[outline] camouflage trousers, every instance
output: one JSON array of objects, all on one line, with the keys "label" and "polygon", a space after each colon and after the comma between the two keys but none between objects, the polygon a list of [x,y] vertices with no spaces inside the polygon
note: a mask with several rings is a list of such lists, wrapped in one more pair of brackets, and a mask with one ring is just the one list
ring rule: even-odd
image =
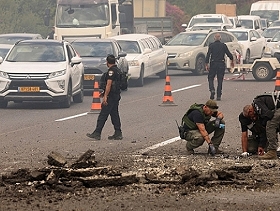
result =
[{"label": "camouflage trousers", "polygon": [[267,151],[268,150],[277,150],[278,146],[278,131],[280,120],[280,109],[277,109],[274,114],[273,118],[267,122],[266,128],[266,132],[268,143]]},{"label": "camouflage trousers", "polygon": [[[191,150],[203,145],[203,144],[205,140],[201,134],[199,130],[191,130],[186,133],[186,142],[187,140],[186,146],[187,150]],[[206,130],[210,135],[213,131],[214,133],[211,139],[211,140],[215,148],[218,149],[221,142],[223,138],[225,132],[225,128],[219,128],[214,126],[215,120],[211,121],[209,121],[206,125]],[[221,120],[221,123],[225,124],[224,120]]]}]

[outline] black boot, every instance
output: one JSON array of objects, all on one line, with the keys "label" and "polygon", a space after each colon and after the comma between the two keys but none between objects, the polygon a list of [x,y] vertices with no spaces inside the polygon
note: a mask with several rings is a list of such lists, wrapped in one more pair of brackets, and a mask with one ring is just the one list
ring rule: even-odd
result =
[{"label": "black boot", "polygon": [[210,99],[213,100],[215,96],[215,91],[209,91],[211,92]]},{"label": "black boot", "polygon": [[123,139],[122,132],[120,131],[115,131],[115,132],[112,136],[108,136],[108,139],[111,140],[122,140]]},{"label": "black boot", "polygon": [[100,140],[101,138],[101,134],[96,132],[92,132],[94,133],[89,134],[91,133],[87,133],[86,136],[90,138],[92,138],[96,140]]}]

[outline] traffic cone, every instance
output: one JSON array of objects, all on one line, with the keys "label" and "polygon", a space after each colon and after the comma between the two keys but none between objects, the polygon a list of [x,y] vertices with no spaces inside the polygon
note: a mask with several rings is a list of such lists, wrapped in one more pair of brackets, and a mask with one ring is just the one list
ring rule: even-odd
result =
[{"label": "traffic cone", "polygon": [[93,99],[92,101],[91,110],[91,111],[87,113],[91,114],[100,113],[101,109],[101,101],[99,95],[99,86],[97,81],[95,82],[94,83]]},{"label": "traffic cone", "polygon": [[275,82],[275,87],[274,91],[277,92],[279,92],[280,90],[280,69],[277,69],[276,81]]},{"label": "traffic cone", "polygon": [[174,104],[172,95],[171,91],[170,78],[169,76],[166,76],[166,81],[164,95],[162,104],[158,105],[161,106],[176,106],[178,105]]}]

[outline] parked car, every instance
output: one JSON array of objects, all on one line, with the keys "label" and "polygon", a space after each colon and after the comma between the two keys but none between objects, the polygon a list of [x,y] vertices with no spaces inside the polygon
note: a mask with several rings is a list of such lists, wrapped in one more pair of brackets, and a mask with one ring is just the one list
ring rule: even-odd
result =
[{"label": "parked car", "polygon": [[231,24],[217,23],[199,23],[195,24],[189,29],[193,31],[198,30],[225,30],[233,28]]},{"label": "parked car", "polygon": [[129,68],[128,63],[125,57],[127,53],[123,51],[117,41],[113,39],[108,39],[86,38],[80,38],[73,41],[72,44],[75,49],[82,58],[84,66],[84,91],[93,91],[94,87],[94,80],[99,81],[103,73],[107,72],[108,68],[106,62],[106,58],[110,53],[116,57],[116,61],[119,68],[123,71],[127,73]]},{"label": "parked car", "polygon": [[161,78],[165,78],[167,74],[167,61],[168,55],[166,51],[164,50],[160,41],[158,38],[152,35],[142,34],[126,34],[117,36],[111,38],[116,39],[122,48],[127,54],[126,58],[127,58],[129,66],[129,73],[130,77],[129,84],[133,86],[138,86],[140,87],[144,85],[144,78],[156,74]]},{"label": "parked car", "polygon": [[268,41],[266,47],[265,52],[265,56],[268,57],[276,57],[280,63],[280,31],[278,31],[272,38],[269,42]]},{"label": "parked car", "polygon": [[229,19],[226,15],[222,14],[199,14],[194,16],[193,16],[188,24],[189,25],[183,24],[182,26],[186,28],[186,31],[190,29],[194,24],[201,23],[222,23],[232,25],[231,21]]},{"label": "parked car", "polygon": [[38,34],[28,33],[11,33],[9,34],[0,34],[0,44],[9,44],[13,45],[15,43],[20,40],[24,40],[39,39],[43,39],[42,35]]},{"label": "parked car", "polygon": [[252,59],[262,58],[264,54],[266,43],[265,38],[259,34],[256,30],[250,29],[246,29],[239,28],[235,29],[229,29],[230,32],[235,35],[242,49],[242,52],[243,62],[247,64],[254,60]]},{"label": "parked car", "polygon": [[[209,32],[208,30],[203,30],[199,31],[192,31],[182,32],[173,37],[167,44],[162,47],[167,51],[168,55],[169,69],[175,69],[191,71],[196,75],[202,75],[205,70],[205,60],[209,45],[214,41],[214,35],[218,32],[216,31]],[[242,51],[237,39],[231,32],[225,31],[219,31],[221,38],[221,42],[223,42],[228,46],[229,50],[233,53],[237,50],[241,52]]]},{"label": "parked car", "polygon": [[260,33],[264,32],[263,31],[261,23],[261,20],[259,16],[251,15],[241,15],[237,17],[238,19],[237,28],[240,27],[242,27],[248,29],[253,29],[259,32]]},{"label": "parked car", "polygon": [[0,55],[2,58],[6,58],[4,57],[6,56],[8,52],[11,48],[13,45],[5,44],[0,44]]},{"label": "parked car", "polygon": [[264,36],[266,40],[267,41],[271,40],[272,37],[279,31],[280,31],[280,26],[276,26],[274,27],[270,27],[264,30],[264,33],[263,31],[262,36]]},{"label": "parked car", "polygon": [[66,108],[70,107],[72,98],[75,103],[79,103],[83,102],[83,82],[84,68],[81,62],[82,60],[75,51],[71,44],[65,41],[49,40],[45,40],[30,40],[18,41],[12,48],[4,59],[0,56],[0,107],[3,108],[7,107],[9,101],[19,102],[28,101],[47,101],[58,102],[61,107]]}]

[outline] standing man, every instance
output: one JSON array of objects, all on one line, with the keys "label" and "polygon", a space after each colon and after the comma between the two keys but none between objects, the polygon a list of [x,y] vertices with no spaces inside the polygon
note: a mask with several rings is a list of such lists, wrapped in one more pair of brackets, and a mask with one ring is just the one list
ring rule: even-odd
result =
[{"label": "standing man", "polygon": [[98,117],[96,127],[93,133],[87,133],[86,135],[90,138],[92,138],[96,140],[100,140],[101,138],[101,133],[107,119],[110,114],[111,118],[111,121],[114,127],[115,131],[113,135],[108,137],[109,140],[120,140],[124,137],[122,137],[121,125],[118,107],[119,107],[119,102],[121,98],[120,93],[120,76],[118,72],[120,71],[116,64],[116,60],[114,55],[108,55],[106,59],[108,68],[108,72],[105,75],[105,88],[104,92],[101,93],[101,96],[103,96],[102,106],[101,111]]},{"label": "standing man", "polygon": [[[242,130],[241,136],[242,152],[241,156],[246,157],[252,154],[264,155],[265,150],[267,146],[266,128],[266,119],[262,118],[261,117],[257,112],[255,106],[254,108],[255,103],[250,105],[246,105],[243,109],[243,113],[242,111],[239,116],[239,121],[241,125],[241,132]],[[248,136],[248,130],[251,131],[252,135]]]},{"label": "standing man", "polygon": [[[215,42],[210,44],[208,50],[206,58],[206,70],[209,72],[208,75],[209,90],[211,94],[209,99],[214,99],[215,95],[214,79],[217,74],[217,83],[218,81],[217,90],[217,96],[216,100],[221,100],[222,90],[222,85],[224,77],[226,67],[225,64],[225,54],[230,58],[231,62],[231,66],[234,67],[233,59],[233,55],[230,52],[226,44],[225,44],[220,41],[221,39],[221,35],[217,32],[214,36],[214,38]],[[210,62],[210,69],[209,66],[209,60]]]},{"label": "standing man", "polygon": [[[224,153],[219,149],[219,145],[220,145],[225,132],[225,123],[223,119],[224,115],[216,109],[218,109],[217,103],[213,100],[209,100],[204,104],[193,104],[187,112],[182,119],[182,123],[185,130],[185,138],[187,142],[186,145],[188,155],[194,154],[194,149],[202,145],[206,141],[209,146],[208,152],[213,155],[216,153],[220,154]],[[214,133],[213,137],[210,139],[209,133],[215,132]],[[210,121],[211,117],[215,117],[215,120]]]}]

